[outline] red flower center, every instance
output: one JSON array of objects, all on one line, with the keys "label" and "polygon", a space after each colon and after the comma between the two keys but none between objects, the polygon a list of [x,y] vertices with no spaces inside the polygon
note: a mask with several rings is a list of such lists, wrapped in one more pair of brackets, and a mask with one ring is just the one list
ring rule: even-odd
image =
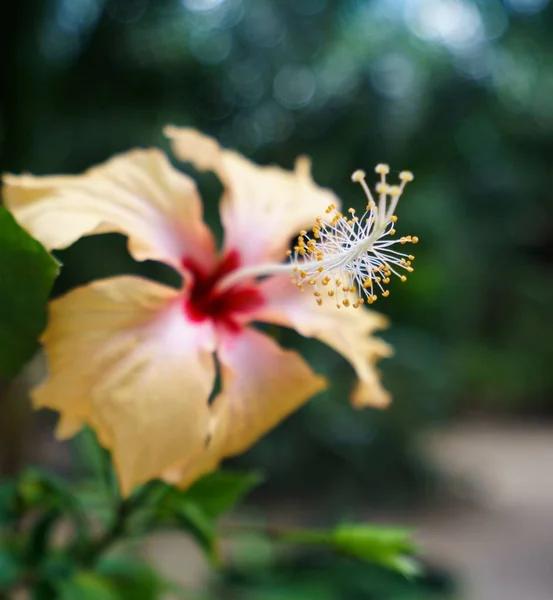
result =
[{"label": "red flower center", "polygon": [[230,288],[220,291],[216,289],[223,278],[240,266],[240,260],[238,252],[234,250],[225,254],[211,272],[207,272],[194,262],[187,259],[183,260],[182,265],[193,275],[193,280],[189,295],[185,302],[184,308],[189,319],[197,322],[210,319],[233,330],[238,330],[242,326],[239,317],[260,307],[264,301],[263,297],[254,283],[241,282]]}]

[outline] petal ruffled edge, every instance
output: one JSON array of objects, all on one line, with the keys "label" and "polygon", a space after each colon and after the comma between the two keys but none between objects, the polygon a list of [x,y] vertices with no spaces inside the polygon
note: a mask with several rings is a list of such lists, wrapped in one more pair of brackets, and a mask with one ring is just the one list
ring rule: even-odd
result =
[{"label": "petal ruffled edge", "polygon": [[49,364],[49,377],[32,393],[35,407],[48,407],[61,413],[57,435],[62,438],[73,435],[86,423],[94,429],[101,443],[111,451],[123,494],[128,495],[135,486],[157,477],[172,464],[202,450],[208,433],[209,411],[208,401],[215,380],[215,334],[210,323],[190,324],[185,318],[179,291],[147,280],[135,277],[114,277],[79,288],[52,302],[49,323],[43,341]]},{"label": "petal ruffled edge", "polygon": [[160,149],[139,149],[115,156],[106,162],[75,176],[60,176],[4,175],[4,202],[20,224],[49,249],[65,248],[83,236],[114,231],[127,235],[129,239],[129,250],[137,260],[149,259],[162,261],[181,271],[182,259],[193,260],[207,268],[213,267],[215,259],[215,247],[212,234],[202,219],[202,205],[194,181],[175,169]]},{"label": "petal ruffled edge", "polygon": [[223,149],[216,140],[193,129],[168,126],[163,131],[171,141],[174,154],[182,161],[190,161],[199,171],[212,171],[219,177],[225,189],[221,203],[221,216],[225,234],[225,250],[230,251],[235,250],[239,252],[242,266],[283,260],[292,237],[302,229],[313,227],[318,216],[325,216],[325,211],[329,204],[341,205],[334,193],[315,184],[311,176],[309,159],[305,156],[297,158],[295,171],[289,171],[273,166],[258,166],[235,151]]},{"label": "petal ruffled edge", "polygon": [[212,404],[212,417],[210,423],[210,441],[204,451],[165,473],[165,479],[184,488],[201,476],[214,470],[223,459],[242,453],[285,418],[298,409],[316,394],[325,389],[327,385],[326,379],[315,373],[297,352],[282,348],[270,337],[251,328],[246,328],[241,333],[224,336],[217,351],[222,373],[223,388]]},{"label": "petal ruffled edge", "polygon": [[372,407],[386,407],[390,402],[390,394],[383,388],[376,364],[380,359],[391,356],[393,351],[390,345],[378,338],[372,337],[375,331],[385,328],[388,324],[386,317],[364,307],[356,309],[351,307],[338,310],[333,304],[325,303],[319,307],[310,294],[299,292],[287,277],[273,277],[261,282],[259,289],[266,301],[255,316],[256,320],[293,328],[305,337],[315,338],[325,343],[344,357],[354,368],[359,379],[351,396],[351,403],[355,408]]}]

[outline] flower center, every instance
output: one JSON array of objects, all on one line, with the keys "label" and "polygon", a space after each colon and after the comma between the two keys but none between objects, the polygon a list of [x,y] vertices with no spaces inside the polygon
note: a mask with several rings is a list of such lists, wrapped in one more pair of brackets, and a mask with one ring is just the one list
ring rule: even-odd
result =
[{"label": "flower center", "polygon": [[185,302],[184,309],[189,319],[197,322],[210,319],[233,330],[237,330],[241,328],[244,316],[263,305],[264,299],[254,282],[242,280],[231,287],[219,291],[218,284],[222,279],[240,267],[240,259],[237,251],[233,250],[225,254],[211,272],[207,272],[194,262],[187,259],[183,260],[183,267],[192,273],[193,279],[189,295]]}]

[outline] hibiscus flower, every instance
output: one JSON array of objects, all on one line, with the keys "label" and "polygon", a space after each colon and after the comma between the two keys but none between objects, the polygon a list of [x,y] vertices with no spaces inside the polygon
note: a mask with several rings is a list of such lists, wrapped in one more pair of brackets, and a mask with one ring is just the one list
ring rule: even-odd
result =
[{"label": "hibiscus flower", "polygon": [[[193,180],[173,167],[164,153],[157,149],[141,149],[122,154],[80,175],[44,177],[5,175],[4,201],[21,225],[49,249],[63,249],[83,236],[116,231],[127,235],[130,254],[137,260],[156,260],[168,264],[183,276],[182,288],[176,289],[136,276],[119,276],[89,283],[51,302],[49,323],[42,339],[49,364],[49,376],[33,393],[34,406],[51,408],[61,413],[56,435],[63,439],[74,435],[86,424],[95,430],[101,443],[111,450],[123,494],[129,494],[135,486],[157,477],[184,486],[216,468],[223,459],[241,453],[282,420],[327,386],[325,378],[315,373],[297,352],[281,348],[271,337],[255,329],[251,323],[262,322],[291,327],[304,336],[321,340],[348,359],[359,377],[351,398],[355,407],[385,406],[390,399],[381,384],[374,363],[391,352],[387,344],[371,335],[387,323],[384,317],[367,309],[356,295],[356,308],[337,310],[335,302],[318,302],[289,282],[292,267],[299,287],[312,285],[317,297],[332,275],[336,288],[343,284],[335,272],[344,265],[335,259],[343,240],[351,233],[365,238],[375,230],[376,205],[369,192],[369,220],[363,225],[353,214],[348,222],[339,211],[338,197],[313,183],[307,158],[299,158],[292,173],[276,167],[260,167],[194,130],[166,128],[176,156],[203,171],[213,171],[225,186],[220,211],[225,236],[222,251],[217,251],[213,235],[202,219],[202,204]],[[357,283],[369,302],[375,297],[372,286],[381,286],[392,269],[381,246],[368,263],[356,250]],[[291,238],[301,232],[294,254],[283,269]],[[311,253],[330,264],[330,271],[305,260]],[[344,288],[344,307],[355,282],[350,280]],[[381,209],[382,226],[396,221]],[[397,199],[401,193],[382,188],[381,193]],[[312,239],[302,228],[314,226]],[[221,391],[213,391],[219,373]],[[402,257],[400,266],[412,269]],[[320,216],[329,221],[327,231]],[[338,233],[329,242],[329,231]],[[356,178],[364,185],[363,173]]]}]

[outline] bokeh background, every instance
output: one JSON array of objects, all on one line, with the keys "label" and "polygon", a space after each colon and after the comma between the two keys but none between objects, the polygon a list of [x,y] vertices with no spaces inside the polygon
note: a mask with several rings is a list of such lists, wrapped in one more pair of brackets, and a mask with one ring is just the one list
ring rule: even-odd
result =
[{"label": "bokeh background", "polygon": [[[346,205],[361,207],[364,197],[350,181],[350,172],[382,162],[414,171],[416,179],[400,203],[398,232],[419,235],[415,272],[407,284],[396,283],[376,308],[390,317],[392,326],[382,335],[395,346],[396,356],[382,364],[383,378],[395,401],[388,411],[353,412],[346,399],[354,377],[346,363],[326,348],[288,332],[279,333],[282,344],[301,348],[313,365],[330,376],[332,389],[306,406],[234,465],[263,467],[268,481],[251,500],[249,510],[258,515],[312,523],[352,517],[410,523],[418,530],[424,556],[437,580],[455,581],[455,597],[484,600],[544,600],[553,598],[553,430],[550,426],[553,364],[553,7],[548,0],[20,0],[5,7],[0,24],[0,168],[4,171],[37,173],[78,172],[132,146],[167,145],[160,132],[167,123],[195,126],[259,162],[291,167],[298,153],[311,155],[316,182],[336,190]],[[29,416],[18,383],[2,409],[0,457],[5,473],[23,462],[41,460],[70,473],[70,446],[52,442],[53,415]],[[128,271],[167,281],[171,276],[162,265],[132,263],[121,236],[90,238],[57,255],[64,264],[55,295],[97,277]],[[209,222],[220,232],[216,205],[222,188],[213,175],[198,176]],[[380,591],[351,592],[351,598],[435,598],[423,591],[390,592],[384,583]],[[152,554],[170,555],[173,562],[188,550],[157,539]],[[324,598],[319,592],[265,596],[253,594],[252,598]]]}]

